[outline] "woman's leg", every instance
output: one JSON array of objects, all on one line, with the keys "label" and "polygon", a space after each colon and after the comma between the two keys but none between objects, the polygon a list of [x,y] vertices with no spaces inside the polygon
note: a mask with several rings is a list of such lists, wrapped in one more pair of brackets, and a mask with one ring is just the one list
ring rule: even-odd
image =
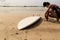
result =
[{"label": "woman's leg", "polygon": [[49,11],[49,16],[55,18],[57,18],[57,14],[52,10]]},{"label": "woman's leg", "polygon": [[57,17],[57,22],[59,22],[59,17]]},{"label": "woman's leg", "polygon": [[59,17],[57,15],[54,11],[50,10],[49,13],[50,11],[49,16],[57,19],[57,21],[59,21]]},{"label": "woman's leg", "polygon": [[47,17],[54,17],[53,13],[54,14],[52,10],[49,10],[46,14],[45,12],[45,17],[48,22],[48,20],[49,18]]}]

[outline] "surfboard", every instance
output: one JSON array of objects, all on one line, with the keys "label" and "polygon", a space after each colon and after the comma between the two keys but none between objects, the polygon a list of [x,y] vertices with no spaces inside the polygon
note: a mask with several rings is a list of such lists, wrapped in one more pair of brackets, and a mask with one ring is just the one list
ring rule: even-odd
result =
[{"label": "surfboard", "polygon": [[23,19],[20,21],[19,20],[18,26],[19,31],[20,30],[25,28],[31,25],[37,21],[42,17],[38,16],[29,16],[31,17],[27,17]]}]

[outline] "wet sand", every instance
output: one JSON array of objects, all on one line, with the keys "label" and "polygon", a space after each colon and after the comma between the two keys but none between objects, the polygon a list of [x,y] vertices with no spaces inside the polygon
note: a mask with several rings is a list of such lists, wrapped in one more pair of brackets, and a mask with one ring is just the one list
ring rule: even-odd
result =
[{"label": "wet sand", "polygon": [[[46,11],[40,10],[40,8],[35,8],[37,7],[33,8],[27,8],[13,7],[15,8],[11,7],[13,8],[9,7],[10,8],[4,7],[0,7],[0,40],[60,40],[60,23],[57,23],[55,18],[49,18],[49,21],[46,21],[44,16],[44,12]],[[23,30],[19,30],[18,31],[17,26],[19,22],[19,21],[26,17],[30,16],[34,16],[32,15],[37,16],[41,16],[42,17],[40,21],[37,23],[31,26],[30,27]]]}]

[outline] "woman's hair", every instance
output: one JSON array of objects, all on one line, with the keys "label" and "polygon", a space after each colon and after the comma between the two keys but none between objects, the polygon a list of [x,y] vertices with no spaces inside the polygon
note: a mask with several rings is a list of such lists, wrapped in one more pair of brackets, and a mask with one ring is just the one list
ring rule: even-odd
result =
[{"label": "woman's hair", "polygon": [[48,2],[43,2],[43,7],[47,7],[45,6],[50,5],[50,3]]}]

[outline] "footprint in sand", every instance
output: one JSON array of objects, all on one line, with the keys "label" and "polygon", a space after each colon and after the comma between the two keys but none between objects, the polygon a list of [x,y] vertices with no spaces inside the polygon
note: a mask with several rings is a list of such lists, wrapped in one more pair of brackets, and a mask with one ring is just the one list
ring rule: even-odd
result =
[{"label": "footprint in sand", "polygon": [[16,33],[17,36],[19,33]]},{"label": "footprint in sand", "polygon": [[26,40],[28,39],[23,39]]},{"label": "footprint in sand", "polygon": [[3,39],[6,40],[6,38]]}]

